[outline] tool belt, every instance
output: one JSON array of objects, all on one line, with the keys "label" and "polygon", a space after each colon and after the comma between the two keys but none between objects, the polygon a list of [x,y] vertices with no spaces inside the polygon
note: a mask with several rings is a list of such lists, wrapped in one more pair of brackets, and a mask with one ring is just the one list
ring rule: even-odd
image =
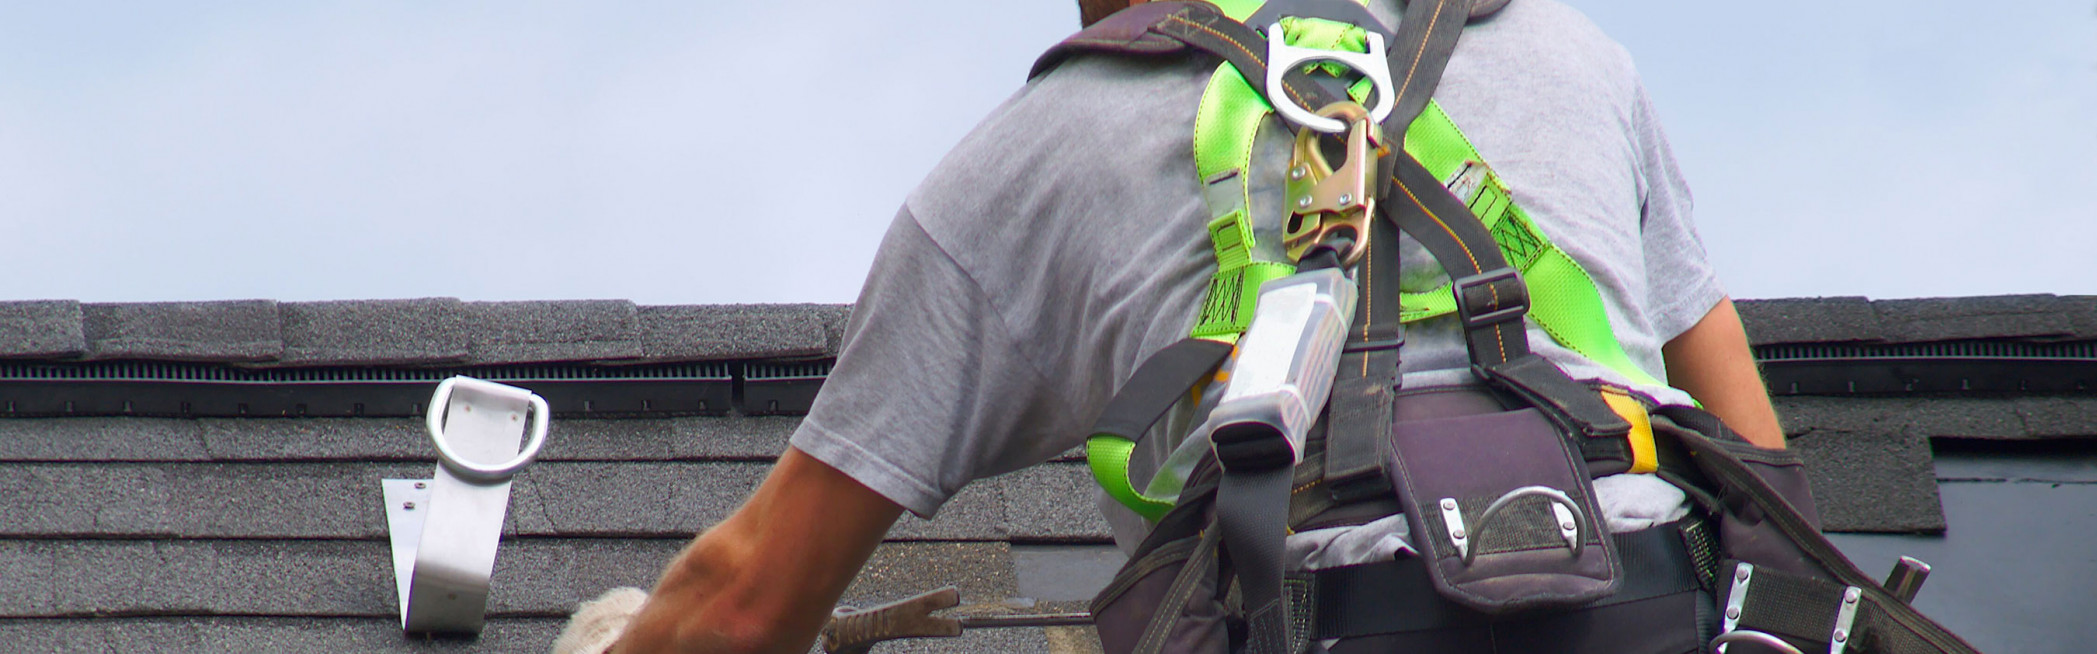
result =
[{"label": "tool belt", "polygon": [[[1249,174],[1246,166],[1203,179],[1223,214],[1212,227],[1223,267],[1194,337],[1167,348],[1139,367],[1098,419],[1090,446],[1119,448],[1120,457],[1089,457],[1109,493],[1154,521],[1155,527],[1091,607],[1107,653],[1295,654],[1443,642],[1458,648],[1465,634],[1537,639],[1532,651],[1640,651],[1596,640],[1624,636],[1625,629],[1588,628],[1674,606],[1681,634],[1634,639],[1643,644],[1727,645],[1732,651],[1972,652],[1971,648],[1857,569],[1819,533],[1802,466],[1791,453],[1755,449],[1709,414],[1691,407],[1648,407],[1624,392],[1578,383],[1528,347],[1529,290],[1492,231],[1446,181],[1400,145],[1424,108],[1467,17],[1489,13],[1503,1],[1410,0],[1400,31],[1369,30],[1365,54],[1307,55],[1285,44],[1279,16],[1264,35],[1213,4],[1153,1],[1115,14],[1056,46],[1036,64],[1036,75],[1077,54],[1219,57],[1247,82],[1264,79],[1265,100],[1302,129],[1289,170],[1288,256],[1337,267],[1382,258],[1356,275],[1362,297],[1397,293],[1396,236],[1410,234],[1449,271],[1451,312],[1460,323],[1478,387],[1399,392],[1398,364],[1404,333],[1397,302],[1364,303],[1339,354],[1328,402],[1307,435],[1291,431],[1286,443],[1220,428],[1173,502],[1129,491],[1126,450],[1178,401],[1215,376],[1245,322],[1236,302],[1295,269],[1253,266],[1226,247],[1256,232],[1244,228],[1245,204],[1213,191]],[[1291,530],[1356,524],[1403,513],[1416,556],[1302,574],[1283,569],[1284,536]],[[1687,492],[1694,506],[1687,520],[1634,533],[1609,535],[1591,479],[1626,471],[1655,473]],[[1350,102],[1346,84],[1311,78],[1314,69],[1386,54],[1401,63],[1352,83],[1379,93],[1374,110]],[[1276,0],[1259,12],[1364,25],[1375,21],[1347,0]],[[1340,139],[1348,159],[1331,167],[1314,129]]]}]

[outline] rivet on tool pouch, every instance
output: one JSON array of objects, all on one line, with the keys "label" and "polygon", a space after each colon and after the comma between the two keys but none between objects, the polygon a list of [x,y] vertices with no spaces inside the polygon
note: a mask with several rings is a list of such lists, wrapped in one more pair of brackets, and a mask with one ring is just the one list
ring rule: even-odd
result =
[{"label": "rivet on tool pouch", "polygon": [[1606,537],[1586,464],[1573,442],[1536,408],[1506,409],[1489,393],[1471,388],[1400,394],[1394,407],[1393,446],[1385,465],[1410,522],[1415,547],[1425,559],[1437,591],[1454,602],[1488,613],[1578,605],[1614,594],[1622,574],[1612,538]]}]

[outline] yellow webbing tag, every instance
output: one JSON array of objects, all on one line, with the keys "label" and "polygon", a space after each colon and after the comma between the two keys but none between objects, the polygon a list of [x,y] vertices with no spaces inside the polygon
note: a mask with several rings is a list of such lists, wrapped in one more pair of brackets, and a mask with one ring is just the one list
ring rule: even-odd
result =
[{"label": "yellow webbing tag", "polygon": [[1600,391],[1601,398],[1621,417],[1631,425],[1627,438],[1632,458],[1629,473],[1649,473],[1657,471],[1658,467],[1655,442],[1648,412],[1642,403],[1620,390],[1605,388]]}]

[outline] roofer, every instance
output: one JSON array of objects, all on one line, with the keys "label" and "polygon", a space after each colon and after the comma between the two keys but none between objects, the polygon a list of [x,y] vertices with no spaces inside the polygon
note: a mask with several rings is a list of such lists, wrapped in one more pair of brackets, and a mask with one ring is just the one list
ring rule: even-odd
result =
[{"label": "roofer", "polygon": [[968,482],[1038,464],[1083,442],[1107,496],[1102,505],[1132,561],[1093,606],[1107,652],[1704,652],[1722,631],[1736,654],[1758,647],[1904,652],[1971,651],[1852,567],[1819,536],[1797,460],[1789,456],[1738,319],[1695,236],[1688,192],[1628,55],[1581,15],[1554,0],[1351,0],[1161,2],[1118,12],[1117,0],[1079,0],[1089,29],[1046,54],[1028,84],[968,135],[908,198],[884,239],[825,387],[770,475],[742,507],[681,552],[649,595],[618,591],[578,613],[560,647],[593,652],[623,632],[614,652],[804,652],[843,591],[902,510],[928,517]]}]

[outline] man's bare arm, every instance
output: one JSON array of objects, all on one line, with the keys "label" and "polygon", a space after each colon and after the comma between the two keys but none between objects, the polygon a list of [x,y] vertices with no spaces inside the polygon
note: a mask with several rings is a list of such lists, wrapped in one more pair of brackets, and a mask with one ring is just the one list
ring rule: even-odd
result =
[{"label": "man's bare arm", "polygon": [[672,652],[805,653],[836,602],[903,510],[896,504],[812,456],[790,447],[751,498],[730,517],[702,534],[673,561],[612,652],[620,654],[648,654]]},{"label": "man's bare arm", "polygon": [[1785,439],[1751,351],[1736,309],[1730,299],[1723,299],[1695,325],[1662,347],[1670,384],[1687,392],[1750,442],[1763,448],[1784,449]]}]

